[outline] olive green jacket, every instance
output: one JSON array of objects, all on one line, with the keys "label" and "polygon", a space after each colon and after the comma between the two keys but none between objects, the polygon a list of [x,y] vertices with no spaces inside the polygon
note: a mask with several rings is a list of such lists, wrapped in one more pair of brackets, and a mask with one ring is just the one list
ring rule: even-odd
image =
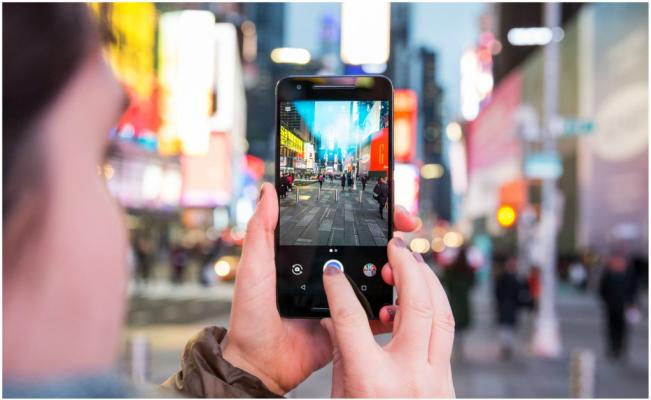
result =
[{"label": "olive green jacket", "polygon": [[175,390],[180,396],[189,397],[225,398],[258,397],[268,398],[282,396],[271,391],[256,377],[232,365],[223,358],[220,344],[226,334],[226,329],[218,327],[208,327],[199,332],[196,336],[189,340],[185,347],[181,362],[181,370],[171,376],[163,383],[161,387]]}]

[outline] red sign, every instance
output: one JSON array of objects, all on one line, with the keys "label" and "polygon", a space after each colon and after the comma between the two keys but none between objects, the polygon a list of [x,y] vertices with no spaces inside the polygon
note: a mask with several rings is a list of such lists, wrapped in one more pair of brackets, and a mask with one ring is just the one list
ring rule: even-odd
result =
[{"label": "red sign", "polygon": [[500,204],[505,204],[511,206],[517,210],[521,210],[527,203],[527,195],[528,185],[526,180],[522,179],[517,179],[515,180],[509,181],[501,185],[499,189],[499,199]]},{"label": "red sign", "polygon": [[394,123],[393,127],[394,137],[394,150],[395,160],[399,162],[411,162],[414,156],[417,127],[417,116],[418,100],[415,91],[406,89],[396,89],[394,99]]},{"label": "red sign", "polygon": [[371,141],[370,164],[370,171],[388,171],[389,163],[388,149],[389,145],[388,140],[388,128],[385,128],[380,131],[373,134]]},{"label": "red sign", "polygon": [[118,131],[127,124],[131,125],[134,131],[136,137],[138,137],[146,131],[151,132],[157,132],[160,126],[160,116],[157,102],[158,102],[159,91],[156,86],[152,92],[151,97],[143,99],[139,97],[133,89],[127,89],[129,98],[129,105],[127,109],[120,118],[117,125]]},{"label": "red sign", "polygon": [[264,162],[261,158],[257,157],[247,154],[245,157],[246,169],[255,180],[259,180],[264,176],[265,168]]},{"label": "red sign", "polygon": [[476,171],[494,166],[502,162],[521,158],[522,151],[521,145],[517,135],[515,116],[521,103],[522,89],[522,74],[516,71],[510,74],[497,88],[493,93],[490,103],[480,113],[477,119],[468,123],[468,174],[472,175]]}]

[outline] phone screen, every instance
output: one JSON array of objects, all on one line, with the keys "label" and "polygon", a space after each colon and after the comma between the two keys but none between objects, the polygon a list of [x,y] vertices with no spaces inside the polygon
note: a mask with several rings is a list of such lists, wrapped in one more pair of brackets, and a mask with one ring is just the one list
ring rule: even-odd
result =
[{"label": "phone screen", "polygon": [[390,138],[391,130],[391,103],[389,99],[339,100],[305,99],[278,101],[279,136],[276,184],[279,197],[279,219],[276,231],[277,243],[278,302],[282,315],[300,317],[322,317],[328,315],[327,301],[322,287],[322,271],[326,264],[331,264],[343,270],[350,281],[369,317],[376,319],[380,308],[392,302],[392,288],[383,282],[379,272],[387,261],[386,246],[391,237],[392,215]]}]

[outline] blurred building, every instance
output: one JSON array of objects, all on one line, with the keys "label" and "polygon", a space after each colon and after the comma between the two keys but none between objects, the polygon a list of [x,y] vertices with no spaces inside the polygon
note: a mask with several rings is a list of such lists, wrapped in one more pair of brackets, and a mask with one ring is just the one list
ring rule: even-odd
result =
[{"label": "blurred building", "polygon": [[[648,75],[648,10],[646,5],[620,4],[579,5],[564,4],[560,76],[558,143],[560,163],[553,167],[562,170],[558,183],[560,206],[557,214],[559,222],[558,247],[561,258],[589,250],[604,252],[619,249],[630,255],[648,255],[648,116]],[[514,46],[508,42],[508,32],[513,27],[538,26],[542,23],[542,5],[501,4],[496,8],[498,25],[496,36],[502,44],[501,52],[494,56],[495,87],[489,101],[481,105],[479,115],[468,123],[469,190],[463,214],[495,237],[509,237],[503,248],[515,248],[515,227],[504,229],[497,224],[495,213],[506,196],[524,189],[524,202],[515,208],[537,220],[540,206],[540,183],[527,167],[539,154],[544,62],[542,46]]]}]

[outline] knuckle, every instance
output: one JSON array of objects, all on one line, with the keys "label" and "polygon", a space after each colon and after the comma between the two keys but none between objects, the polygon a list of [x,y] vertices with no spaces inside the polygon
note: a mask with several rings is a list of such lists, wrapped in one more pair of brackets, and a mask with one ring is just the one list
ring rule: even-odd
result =
[{"label": "knuckle", "polygon": [[455,329],[455,321],[453,313],[449,310],[444,313],[438,318],[436,320],[436,325],[440,328],[450,333],[454,333]]},{"label": "knuckle", "polygon": [[410,299],[405,301],[405,304],[401,305],[401,307],[405,307],[410,310],[414,314],[423,318],[427,318],[431,319],[433,316],[433,307],[429,299]]},{"label": "knuckle", "polygon": [[354,326],[359,325],[364,322],[364,316],[361,315],[353,310],[349,307],[337,307],[331,310],[334,321],[341,326]]}]

